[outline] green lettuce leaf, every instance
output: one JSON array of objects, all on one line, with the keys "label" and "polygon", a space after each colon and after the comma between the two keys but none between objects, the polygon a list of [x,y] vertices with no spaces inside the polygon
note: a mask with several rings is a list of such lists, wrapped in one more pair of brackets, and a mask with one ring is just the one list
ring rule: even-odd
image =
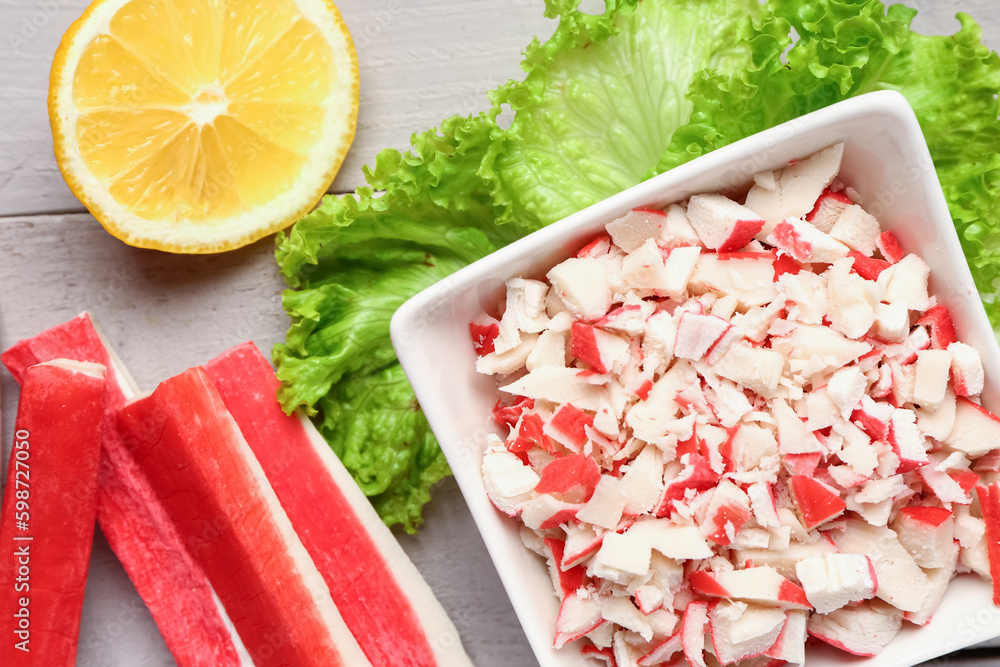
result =
[{"label": "green lettuce leaf", "polygon": [[[305,408],[388,524],[415,531],[431,486],[449,471],[391,348],[388,325],[392,312],[414,293],[509,242],[651,176],[751,134],[854,95],[885,88],[901,91],[915,108],[980,289],[988,302],[1000,287],[1000,127],[997,119],[1000,59],[981,44],[980,27],[962,14],[960,32],[950,37],[924,37],[909,30],[914,10],[870,0],[608,0],[604,12],[594,16],[578,11],[579,0],[545,0],[545,13],[560,22],[550,40],[532,42],[525,51],[523,80],[509,82],[490,94],[490,108],[477,116],[448,118],[437,128],[413,136],[410,152],[383,150],[365,174],[368,184],[352,195],[326,197],[319,208],[277,239],[277,260],[289,287],[283,302],[293,321],[285,342],[272,353],[283,385],[278,397],[286,409]],[[1000,325],[1000,313],[990,308],[991,320]]]},{"label": "green lettuce leaf", "polygon": [[[527,74],[522,81],[512,82],[493,93],[494,115],[501,112],[505,104],[514,115],[510,127],[495,131],[492,161],[483,165],[481,174],[492,181],[498,224],[513,224],[527,231],[555,221],[637,183],[657,161],[675,129],[686,121],[693,107],[684,95],[695,73],[705,68],[731,73],[751,66],[750,19],[762,11],[758,0],[648,0],[637,5],[633,2],[609,2],[603,16],[582,15],[571,9],[576,3],[561,3],[560,23],[552,38],[544,44],[534,43],[528,48],[523,66]],[[549,3],[550,16],[556,13],[553,3]]]},{"label": "green lettuce leaf", "polygon": [[287,283],[298,289],[285,291],[282,302],[292,321],[285,343],[275,346],[273,356],[282,385],[278,397],[287,411],[301,406],[314,417],[320,430],[386,522],[415,532],[432,485],[450,471],[397,361],[389,337],[390,315],[410,296],[515,238],[513,231],[495,228],[488,192],[475,172],[489,146],[491,123],[486,115],[471,118],[451,117],[437,130],[414,136],[412,152],[383,151],[366,175],[370,185],[352,196],[326,197],[319,208],[277,239],[277,260]]}]

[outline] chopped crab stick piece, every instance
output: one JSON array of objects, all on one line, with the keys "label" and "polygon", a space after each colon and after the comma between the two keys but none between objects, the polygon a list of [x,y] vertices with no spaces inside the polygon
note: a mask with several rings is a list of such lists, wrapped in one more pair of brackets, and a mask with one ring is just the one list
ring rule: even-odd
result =
[{"label": "chopped crab stick piece", "polygon": [[149,611],[175,661],[181,666],[217,667],[249,664],[251,660],[205,574],[189,553],[185,540],[167,513],[142,470],[123,443],[116,422],[116,410],[139,392],[133,380],[86,312],[69,321],[17,343],[2,355],[2,361],[17,381],[21,381],[27,368],[35,364],[61,357],[104,365],[107,371],[104,426],[101,433],[101,465],[99,470],[96,515],[101,530]]},{"label": "chopped crab stick piece", "polygon": [[672,204],[666,210],[666,221],[659,240],[660,244],[670,247],[696,246],[700,245],[700,239],[689,221],[685,208],[679,204]]},{"label": "chopped crab stick piece", "polygon": [[456,628],[428,585],[353,479],[310,421],[300,411],[286,416],[274,396],[280,385],[270,365],[252,342],[231,349],[204,367],[271,484],[297,534],[322,575],[338,609],[372,665],[455,666],[472,665],[464,651]]},{"label": "chopped crab stick piece", "polygon": [[801,542],[793,541],[784,549],[757,548],[753,549],[741,549],[734,552],[736,557],[735,562],[741,567],[748,568],[760,566],[770,566],[787,579],[796,579],[796,564],[803,559],[837,553],[837,549],[829,539],[819,539],[813,542]]},{"label": "chopped crab stick piece", "polygon": [[711,369],[718,375],[750,389],[766,397],[772,397],[777,389],[786,361],[785,356],[775,350],[753,347],[740,343],[735,343],[728,350],[715,364]]},{"label": "chopped crab stick piece", "polygon": [[891,263],[896,264],[904,257],[904,253],[899,244],[897,239],[891,231],[886,231],[881,233],[876,241],[877,248],[884,258]]},{"label": "chopped crab stick piece", "polygon": [[955,422],[949,436],[943,440],[953,450],[961,452],[971,459],[980,457],[1000,447],[1000,418],[981,406],[964,397],[959,397],[956,406]]},{"label": "chopped crab stick piece", "polygon": [[531,498],[531,493],[538,482],[539,477],[530,466],[524,464],[518,456],[504,449],[497,438],[497,446],[488,448],[484,455],[482,467],[484,485],[489,498],[499,510],[510,516],[516,516]]},{"label": "chopped crab stick piece", "polygon": [[565,498],[569,502],[574,502],[577,494],[581,495],[580,502],[587,502],[594,493],[601,476],[600,470],[595,460],[586,454],[574,454],[555,459],[546,465],[542,470],[539,482],[534,489],[537,494],[549,494],[557,496],[574,496]]},{"label": "chopped crab stick piece", "polygon": [[773,568],[766,566],[760,566],[747,569],[715,572],[697,571],[688,576],[693,592],[704,596],[739,600],[777,606],[792,609],[812,609],[811,604],[802,588],[782,576]]},{"label": "chopped crab stick piece", "polygon": [[954,519],[952,511],[943,508],[935,507],[910,506],[901,508],[891,526],[897,534],[899,542],[910,554],[919,566],[926,569],[942,568],[950,560],[954,538]]},{"label": "chopped crab stick piece", "polygon": [[803,475],[796,475],[791,478],[791,493],[802,516],[804,526],[810,530],[839,516],[845,511],[846,505],[839,493],[822,483],[810,477]]},{"label": "chopped crab stick piece", "polygon": [[937,350],[944,350],[957,340],[952,319],[948,310],[945,306],[939,304],[930,308],[916,321],[915,325],[924,325],[929,327],[931,346]]},{"label": "chopped crab stick piece", "polygon": [[659,239],[667,223],[667,213],[661,210],[645,209],[634,209],[623,216],[608,223],[606,229],[613,243],[625,252],[630,253],[640,247],[649,239],[655,240]]},{"label": "chopped crab stick piece", "polygon": [[930,307],[930,298],[928,293],[929,267],[921,258],[914,254],[908,254],[886,271],[889,275],[882,300],[888,303],[900,303],[910,310],[925,311]]},{"label": "chopped crab stick piece", "polygon": [[[161,383],[152,394],[126,404],[117,413],[122,436],[216,591],[258,667],[285,665],[349,666],[370,664],[338,612],[323,579],[297,535],[263,471],[206,372],[198,366]],[[205,535],[205,516],[218,528]]]},{"label": "chopped crab stick piece", "polygon": [[564,556],[565,544],[564,540],[553,538],[543,538],[543,553],[546,557],[552,579],[556,590],[562,598],[578,590],[585,582],[585,568],[578,566],[564,570],[560,566]]},{"label": "chopped crab stick piece", "polygon": [[824,614],[847,605],[874,597],[878,586],[877,576],[870,558],[864,555],[848,554],[828,554],[824,556],[803,559],[796,566],[796,575],[802,586],[806,597],[817,613]]},{"label": "chopped crab stick piece", "polygon": [[[807,623],[809,612],[802,610],[787,610],[786,619],[779,635],[772,646],[766,650],[765,655],[777,661],[781,661],[795,665],[803,665],[805,661],[805,645],[807,638]],[[773,662],[766,663],[765,667],[781,667]]]},{"label": "chopped crab stick piece", "polygon": [[704,654],[706,633],[709,623],[709,603],[704,601],[691,601],[685,606],[681,629],[681,637],[683,654],[691,667],[707,667]]},{"label": "chopped crab stick piece", "polygon": [[829,531],[830,535],[841,552],[869,556],[874,566],[878,584],[876,596],[900,610],[914,612],[921,609],[930,591],[929,580],[909,554],[900,544],[894,532],[886,527],[875,527],[857,519],[849,519],[842,531]]},{"label": "chopped crab stick piece", "polygon": [[775,257],[773,253],[748,252],[735,252],[720,255],[715,253],[701,254],[697,259],[695,270],[690,282],[695,288],[726,293],[736,297],[738,302],[748,307],[768,305],[779,296],[775,286],[774,273]]},{"label": "chopped crab stick piece", "polygon": [[812,211],[804,218],[825,233],[829,233],[840,217],[844,210],[853,204],[852,200],[844,194],[827,189],[822,194],[817,201]]},{"label": "chopped crab stick piece", "polygon": [[586,431],[588,427],[593,429],[595,417],[576,408],[571,404],[565,404],[558,410],[543,428],[544,434],[552,438],[570,450],[579,453],[584,445],[589,441]]},{"label": "chopped crab stick piece", "polygon": [[913,393],[913,401],[923,407],[935,411],[942,403],[949,383],[952,360],[952,354],[944,349],[928,349],[917,352],[916,371]]},{"label": "chopped crab stick piece", "polygon": [[747,245],[761,230],[765,223],[764,219],[752,211],[720,194],[702,194],[692,196],[688,202],[687,215],[692,226],[706,247],[721,253],[736,251]]},{"label": "chopped crab stick piece", "polygon": [[916,625],[922,626],[928,624],[944,597],[950,582],[955,575],[960,549],[958,542],[953,542],[949,545],[949,552],[946,563],[940,567],[925,570],[931,587],[930,592],[921,610],[914,612],[904,612],[904,619]]},{"label": "chopped crab stick piece", "polygon": [[833,181],[840,169],[844,146],[841,142],[775,172],[765,172],[754,176],[755,184],[747,194],[746,207],[765,218],[766,224],[756,238],[763,242],[776,225],[789,216],[799,218],[808,215],[816,206],[819,199]]},{"label": "chopped crab stick piece", "polygon": [[848,256],[854,260],[851,268],[851,272],[855,273],[866,280],[873,281],[877,281],[882,272],[892,265],[888,262],[868,257],[856,251],[851,251]]},{"label": "chopped crab stick piece", "polygon": [[752,516],[749,497],[737,486],[730,481],[725,479],[719,482],[712,493],[712,497],[702,524],[702,531],[705,536],[717,544],[724,546],[729,545],[747,522]]},{"label": "chopped crab stick piece", "polygon": [[34,665],[69,667],[75,664],[82,606],[93,537],[102,424],[104,417],[105,371],[102,365],[57,359],[27,368],[23,376],[0,524],[0,635],[0,662],[7,667]]},{"label": "chopped crab stick piece", "polygon": [[958,342],[952,342],[946,349],[952,354],[951,375],[954,392],[957,396],[973,396],[982,392],[984,385],[984,372],[981,357],[976,349],[964,343]]},{"label": "chopped crab stick piece", "polygon": [[501,387],[500,391],[520,397],[532,399],[541,399],[560,404],[571,403],[580,410],[598,411],[601,407],[601,401],[605,398],[606,392],[601,386],[594,384],[594,376],[589,376],[579,369],[545,366],[534,370],[507,385]]},{"label": "chopped crab stick piece", "polygon": [[611,306],[612,293],[603,264],[599,259],[589,257],[567,259],[549,271],[547,277],[556,293],[573,316],[589,322],[602,318]]},{"label": "chopped crab stick piece", "polygon": [[728,321],[713,315],[701,315],[690,312],[683,312],[679,318],[673,353],[675,357],[692,360],[698,360],[705,356],[711,349],[733,327]]},{"label": "chopped crab stick piece", "polygon": [[986,529],[985,537],[989,564],[989,570],[993,585],[993,599],[994,605],[1000,606],[1000,482],[994,482],[988,486],[980,485],[976,488]]},{"label": "chopped crab stick piece", "polygon": [[849,254],[850,248],[829,235],[825,234],[807,222],[796,218],[790,217],[777,224],[768,236],[766,242],[787,253],[796,260],[803,263],[831,263]]},{"label": "chopped crab stick piece", "polygon": [[875,657],[897,636],[902,624],[902,614],[879,611],[866,604],[858,607],[842,608],[825,615],[815,614],[810,617],[807,628],[810,635],[822,641],[854,655],[866,657]]},{"label": "chopped crab stick piece", "polygon": [[879,224],[875,217],[866,212],[860,206],[851,205],[846,208],[828,233],[832,238],[841,242],[864,257],[871,257],[876,249],[876,241],[880,233]]},{"label": "chopped crab stick piece", "polygon": [[489,315],[482,313],[469,323],[470,334],[476,353],[481,356],[495,352],[495,341],[499,333],[499,321]]},{"label": "chopped crab stick piece", "polygon": [[683,652],[682,641],[682,631],[680,629],[672,635],[658,644],[651,650],[636,662],[641,667],[646,667],[668,663],[675,655]]},{"label": "chopped crab stick piece", "polygon": [[629,344],[625,339],[591,325],[577,321],[571,326],[570,345],[572,355],[587,364],[598,373],[607,373],[611,370],[614,363],[628,354]]},{"label": "chopped crab stick piece", "polygon": [[778,638],[786,620],[786,615],[783,609],[765,606],[748,604],[738,601],[725,600],[714,603],[710,608],[709,615],[713,653],[718,660],[724,665],[765,655]]},{"label": "chopped crab stick piece", "polygon": [[581,588],[569,594],[562,600],[556,622],[556,631],[553,646],[558,649],[563,647],[566,643],[577,640],[591,632],[606,621],[602,614],[605,601],[594,592],[586,588]]}]

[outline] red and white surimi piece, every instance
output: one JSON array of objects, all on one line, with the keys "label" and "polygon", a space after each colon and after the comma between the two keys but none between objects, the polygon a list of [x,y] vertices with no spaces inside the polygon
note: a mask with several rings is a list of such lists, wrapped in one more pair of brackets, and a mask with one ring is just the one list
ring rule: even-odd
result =
[{"label": "red and white surimi piece", "polygon": [[0,633],[0,662],[6,667],[37,665],[69,667],[75,664],[82,606],[91,550],[96,509],[97,483],[105,393],[105,370],[101,365],[64,360],[56,360],[29,367],[23,375],[0,523]]},{"label": "red and white surimi piece", "polygon": [[689,580],[693,591],[699,594],[715,598],[733,599],[770,605],[790,609],[811,609],[812,605],[801,587],[779,574],[774,568],[767,566],[758,566],[737,570],[713,572],[705,571],[698,571],[691,574]]},{"label": "red and white surimi piece", "polygon": [[842,608],[825,615],[813,615],[808,621],[808,633],[817,639],[855,655],[866,657],[872,657],[879,654],[896,636],[902,626],[902,614],[878,611],[867,605],[849,608]]},{"label": "red and white surimi piece", "polygon": [[719,194],[693,195],[688,202],[687,215],[691,224],[706,247],[722,253],[738,250],[747,245],[764,226],[764,219],[750,210]]},{"label": "red and white surimi piece", "polygon": [[216,590],[245,646],[258,667],[285,665],[349,666],[370,664],[336,608],[323,579],[297,535],[261,467],[206,372],[197,366],[163,382],[149,395],[124,405],[118,412],[118,423],[124,442],[145,473],[193,555]]},{"label": "red and white surimi piece", "polygon": [[959,397],[956,406],[955,422],[951,432],[944,442],[954,449],[962,452],[972,458],[982,456],[993,450],[1000,448],[1000,418],[982,406],[964,397]]},{"label": "red and white surimi piece", "polygon": [[981,358],[977,350],[964,343],[958,342],[953,342],[946,348],[952,355],[951,373],[954,392],[957,396],[971,396],[979,394],[983,390],[985,377]]},{"label": "red and white surimi piece", "polygon": [[786,619],[786,614],[782,609],[760,605],[750,605],[735,601],[723,600],[713,604],[709,610],[709,615],[713,652],[717,659],[724,665],[765,655],[778,638]]},{"label": "red and white surimi piece", "polygon": [[816,201],[814,208],[804,218],[825,233],[829,233],[838,220],[845,209],[853,204],[852,200],[845,194],[826,189]]},{"label": "red and white surimi piece", "polygon": [[900,261],[905,254],[894,234],[890,231],[885,231],[880,234],[876,242],[876,246],[886,260],[894,264]]},{"label": "red and white surimi piece", "polygon": [[831,263],[849,254],[850,248],[832,237],[824,233],[805,221],[795,218],[788,218],[777,224],[767,238],[767,242],[784,251],[799,262],[808,263],[814,262]]},{"label": "red and white surimi piece", "polygon": [[811,529],[835,518],[844,512],[846,505],[838,493],[826,485],[812,478],[802,475],[796,475],[791,478],[791,492],[802,515],[804,525],[807,529]]},{"label": "red and white surimi piece", "polygon": [[825,191],[831,186],[839,170],[844,150],[844,143],[839,143],[824,149],[804,159],[793,162],[783,169],[772,172],[762,172],[754,176],[755,184],[747,194],[746,206],[766,219],[766,224],[757,237],[762,242],[776,225],[789,216],[799,218],[806,216],[814,209]]},{"label": "red and white surimi piece", "polygon": [[796,564],[796,577],[802,585],[806,597],[817,613],[824,614],[845,606],[851,603],[869,599],[875,596],[879,584],[872,560],[865,555],[849,554],[828,554],[821,557],[806,558]]},{"label": "red and white surimi piece", "polygon": [[613,243],[627,253],[629,253],[643,245],[649,239],[657,240],[667,222],[667,215],[665,211],[653,209],[635,209],[608,224],[606,228]]},{"label": "red and white surimi piece", "polygon": [[682,649],[684,656],[691,667],[706,667],[706,662],[704,657],[706,632],[708,628],[709,616],[709,603],[704,601],[691,601],[685,606],[681,630]]},{"label": "red and white surimi piece", "polygon": [[830,236],[865,257],[871,257],[876,249],[876,242],[880,233],[879,224],[876,218],[857,205],[849,205],[843,212],[832,228],[828,232]]},{"label": "red and white surimi piece", "polygon": [[939,304],[930,308],[916,321],[915,325],[926,325],[930,330],[931,347],[938,350],[944,350],[957,341],[953,322],[949,310],[943,305]]},{"label": "red and white surimi piece", "polygon": [[952,511],[939,507],[910,506],[902,508],[892,525],[892,529],[896,532],[899,542],[910,554],[919,566],[926,569],[944,567],[950,561],[954,537],[954,519]]},{"label": "red and white surimi piece", "polygon": [[690,312],[683,312],[679,318],[673,353],[680,358],[695,360],[703,358],[732,326],[727,320],[713,315],[702,315]]},{"label": "red and white surimi piece", "polygon": [[250,664],[251,660],[204,573],[188,552],[185,540],[176,528],[143,472],[125,446],[117,428],[116,410],[139,392],[135,383],[86,312],[69,321],[14,344],[0,359],[19,383],[28,367],[46,361],[62,358],[101,364],[106,368],[105,418],[101,438],[101,462],[99,470],[96,515],[102,532],[147,607],[173,657],[181,667],[215,667]]},{"label": "red and white surimi piece", "polygon": [[569,642],[577,640],[595,629],[605,621],[602,615],[604,600],[588,589],[579,589],[566,596],[562,601],[556,623],[556,630],[553,646],[560,648]]},{"label": "red and white surimi piece", "polygon": [[432,666],[470,665],[455,627],[434,594],[353,479],[313,425],[300,411],[286,416],[275,398],[279,383],[266,359],[253,343],[243,343],[207,363],[205,369],[265,473],[294,528],[330,590],[335,605],[373,666]]},{"label": "red and white surimi piece", "polygon": [[581,322],[576,322],[572,325],[570,340],[571,353],[579,359],[589,364],[593,370],[599,373],[606,373],[610,371],[614,363],[628,352],[628,342],[622,338],[597,327]]}]

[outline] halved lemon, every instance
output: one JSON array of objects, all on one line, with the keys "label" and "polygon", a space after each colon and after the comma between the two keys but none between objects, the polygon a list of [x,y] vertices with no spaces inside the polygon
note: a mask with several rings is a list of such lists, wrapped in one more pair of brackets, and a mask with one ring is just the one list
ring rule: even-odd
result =
[{"label": "halved lemon", "polygon": [[69,187],[111,234],[132,245],[182,253],[211,253],[239,247],[283,228],[311,210],[334,179],[355,133],[359,94],[358,65],[353,43],[339,11],[330,0],[96,0],[66,33],[54,59],[50,79],[49,112],[58,164]]}]

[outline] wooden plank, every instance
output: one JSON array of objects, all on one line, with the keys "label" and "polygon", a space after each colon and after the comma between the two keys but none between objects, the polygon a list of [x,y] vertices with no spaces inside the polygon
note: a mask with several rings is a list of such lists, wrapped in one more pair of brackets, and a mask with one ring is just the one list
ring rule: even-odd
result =
[{"label": "wooden plank", "polygon": [[[361,71],[362,89],[356,140],[330,191],[347,192],[363,183],[361,166],[373,163],[377,151],[386,147],[406,148],[411,134],[434,126],[450,114],[478,112],[488,107],[486,92],[519,73],[520,53],[532,35],[551,33],[551,22],[543,18],[541,2],[496,3],[485,0],[339,0],[338,5],[356,42]],[[84,210],[64,183],[55,162],[46,108],[49,65],[63,33],[89,3],[85,0],[1,0],[0,25],[7,28],[0,51],[0,216]]]}]

